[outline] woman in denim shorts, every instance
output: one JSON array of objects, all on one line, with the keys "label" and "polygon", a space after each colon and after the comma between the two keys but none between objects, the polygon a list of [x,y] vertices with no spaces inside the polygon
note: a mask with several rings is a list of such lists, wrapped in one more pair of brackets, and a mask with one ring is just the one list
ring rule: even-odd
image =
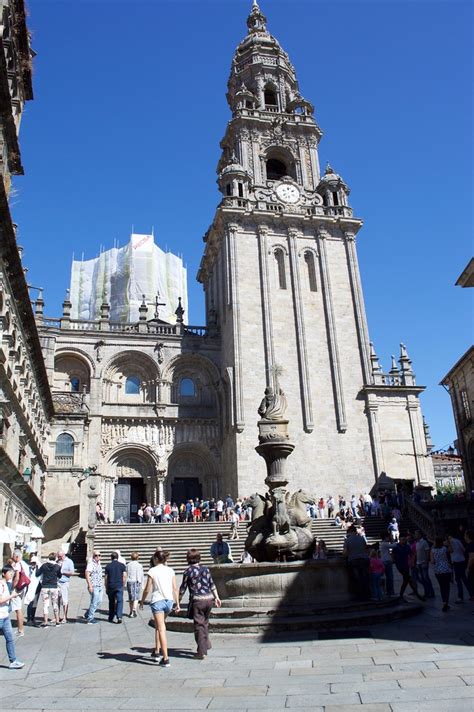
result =
[{"label": "woman in denim shorts", "polygon": [[149,594],[151,593],[150,605],[155,624],[155,647],[152,653],[152,659],[164,667],[170,667],[168,654],[165,619],[175,605],[176,611],[180,611],[175,571],[166,565],[169,557],[169,551],[157,551],[154,556],[154,566],[147,572],[147,580],[139,607],[142,609]]}]

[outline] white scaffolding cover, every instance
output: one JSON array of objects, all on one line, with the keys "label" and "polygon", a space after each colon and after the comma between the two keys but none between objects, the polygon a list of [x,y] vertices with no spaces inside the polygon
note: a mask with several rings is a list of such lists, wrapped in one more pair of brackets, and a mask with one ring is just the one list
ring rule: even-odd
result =
[{"label": "white scaffolding cover", "polygon": [[169,252],[165,252],[155,244],[153,235],[132,234],[129,244],[120,248],[113,248],[103,252],[97,258],[84,261],[72,260],[70,296],[72,304],[72,319],[95,320],[100,317],[100,306],[103,301],[110,303],[110,320],[120,322],[136,322],[139,318],[139,308],[144,294],[148,307],[148,319],[153,318],[155,297],[159,293],[159,302],[164,303],[159,309],[159,319],[171,323],[176,322],[175,311],[181,296],[183,308],[187,311],[187,272],[181,258]]}]

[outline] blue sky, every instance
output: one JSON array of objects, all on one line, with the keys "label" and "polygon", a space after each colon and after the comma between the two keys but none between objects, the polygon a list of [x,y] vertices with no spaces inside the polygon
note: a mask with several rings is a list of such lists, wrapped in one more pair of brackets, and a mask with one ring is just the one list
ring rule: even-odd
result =
[{"label": "blue sky", "polygon": [[[189,271],[189,323],[204,323],[202,289],[194,280],[203,250],[202,236],[211,222],[219,197],[215,180],[220,141],[230,116],[225,96],[233,50],[245,34],[250,0],[39,0],[31,1],[29,23],[36,52],[34,79],[35,101],[28,104],[20,133],[25,176],[16,179],[12,211],[19,226],[29,283],[45,287],[46,314],[57,317],[69,278],[72,253],[95,257],[100,247],[126,243],[133,225],[137,233],[154,230],[159,246],[183,255]],[[447,446],[455,436],[449,397],[437,383],[472,342],[472,295],[453,285],[472,254],[472,4],[461,0],[379,1],[261,0],[269,28],[290,55],[297,72],[302,94],[315,104],[317,120],[324,133],[320,146],[321,165],[329,161],[351,187],[351,205],[365,223],[357,242],[371,337],[384,366],[389,369],[391,352],[398,355],[399,341],[406,342],[419,383],[428,386],[422,402],[436,447]]]}]

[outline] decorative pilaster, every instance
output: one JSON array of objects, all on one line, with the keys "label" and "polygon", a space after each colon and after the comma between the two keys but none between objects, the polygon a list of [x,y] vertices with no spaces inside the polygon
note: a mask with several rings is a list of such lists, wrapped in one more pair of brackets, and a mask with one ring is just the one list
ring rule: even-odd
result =
[{"label": "decorative pilaster", "polygon": [[412,436],[413,448],[413,453],[415,461],[415,466],[419,485],[429,487],[433,485],[433,476],[431,462],[431,458],[428,457],[424,427],[419,400],[416,395],[407,395],[407,409],[409,417]]},{"label": "decorative pilaster", "polygon": [[364,384],[368,384],[372,383],[369,353],[369,342],[368,329],[363,300],[360,275],[356,250],[355,245],[355,234],[347,230],[344,235],[351,290],[353,299],[357,333],[361,358],[361,362]]},{"label": "decorative pilaster", "polygon": [[273,369],[275,362],[274,357],[272,319],[271,296],[269,284],[267,236],[270,229],[265,225],[261,225],[257,228],[258,239],[259,261],[261,292],[262,322],[263,327],[265,362],[265,380],[267,388],[273,385]]},{"label": "decorative pilaster", "polygon": [[319,250],[320,254],[321,278],[322,289],[326,318],[329,351],[335,401],[336,421],[339,432],[345,432],[347,428],[341,371],[336,328],[331,289],[330,276],[327,257],[326,241],[327,235],[326,230],[320,229],[318,233]]},{"label": "decorative pilaster", "polygon": [[295,315],[296,337],[300,373],[303,419],[304,428],[306,432],[310,432],[314,429],[311,394],[310,377],[307,353],[306,339],[300,276],[299,269],[297,243],[299,232],[293,227],[288,227],[289,258],[293,290],[293,294]]},{"label": "decorative pilaster", "polygon": [[229,260],[230,286],[230,304],[233,316],[232,320],[235,362],[234,381],[235,379],[235,422],[237,432],[243,432],[245,426],[244,417],[243,394],[241,355],[241,319],[240,310],[239,291],[238,287],[239,283],[236,241],[236,234],[238,230],[238,225],[234,223],[227,225],[226,234],[226,241]]},{"label": "decorative pilaster", "polygon": [[378,404],[375,399],[371,401],[371,397],[369,394],[366,406],[366,413],[368,418],[370,435],[372,448],[372,453],[376,480],[384,470],[385,472],[385,467],[382,443],[382,441],[378,419]]}]

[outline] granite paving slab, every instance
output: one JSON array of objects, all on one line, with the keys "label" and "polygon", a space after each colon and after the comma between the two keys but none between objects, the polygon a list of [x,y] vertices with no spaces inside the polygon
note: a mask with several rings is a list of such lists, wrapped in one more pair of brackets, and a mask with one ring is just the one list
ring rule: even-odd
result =
[{"label": "granite paving slab", "polygon": [[[193,656],[195,645],[193,636],[185,633],[169,633],[171,668],[162,669],[149,657],[155,640],[147,611],[136,619],[125,618],[122,625],[108,624],[104,607],[97,626],[88,626],[80,621],[49,629],[26,628],[25,637],[17,640],[17,653],[25,662],[25,668],[17,671],[8,669],[4,646],[0,646],[0,709],[60,711],[121,709],[172,711],[201,709],[233,711],[298,709],[316,712],[446,712],[472,709],[474,702],[474,639],[470,634],[472,604],[459,607],[443,618],[435,599],[417,619],[375,626],[361,635],[341,631],[340,636],[319,641],[316,634],[296,633],[280,634],[265,643],[256,635],[213,635],[213,647],[205,661],[196,661]],[[88,598],[83,580],[73,579],[71,586],[71,615],[79,613],[86,607]]]}]

